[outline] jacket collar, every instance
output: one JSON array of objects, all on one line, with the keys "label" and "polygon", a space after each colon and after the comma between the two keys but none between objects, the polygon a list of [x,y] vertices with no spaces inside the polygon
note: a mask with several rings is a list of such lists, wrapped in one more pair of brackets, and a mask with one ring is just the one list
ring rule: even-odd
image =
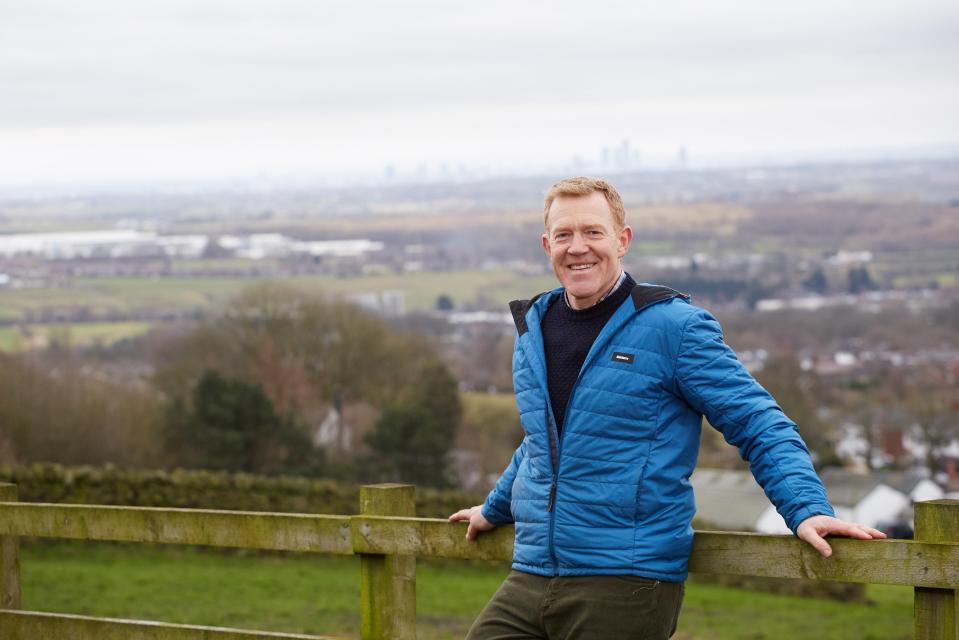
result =
[{"label": "jacket collar", "polygon": [[[550,291],[541,293],[528,300],[518,300],[510,302],[510,308],[517,327],[519,339],[518,347],[523,351],[535,377],[546,395],[547,410],[552,411],[547,390],[548,388],[543,336],[541,328],[541,320],[550,303],[555,297],[563,295],[564,289],[560,287]],[[580,374],[585,370],[597,353],[605,347],[605,343],[631,318],[649,306],[677,297],[688,300],[689,296],[680,293],[667,287],[643,284],[636,284],[629,296],[615,311],[593,343],[584,361]]]},{"label": "jacket collar", "polygon": [[[527,316],[532,308],[536,305],[538,313],[535,320],[537,324],[554,296],[561,295],[565,292],[561,286],[550,291],[540,293],[527,300],[514,300],[509,303],[510,310],[519,335],[521,336],[528,332],[529,328]],[[653,304],[677,297],[690,301],[690,296],[665,286],[642,283],[634,285],[629,297],[632,301],[634,310],[639,311]]]}]

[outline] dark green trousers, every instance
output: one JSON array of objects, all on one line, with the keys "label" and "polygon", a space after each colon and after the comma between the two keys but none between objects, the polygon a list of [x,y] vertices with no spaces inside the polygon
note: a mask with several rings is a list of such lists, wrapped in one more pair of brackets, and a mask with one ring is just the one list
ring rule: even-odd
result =
[{"label": "dark green trousers", "polygon": [[613,639],[666,640],[675,632],[684,593],[684,583],[673,583],[632,576],[542,577],[513,570],[486,606],[469,631],[467,640],[608,640]]}]

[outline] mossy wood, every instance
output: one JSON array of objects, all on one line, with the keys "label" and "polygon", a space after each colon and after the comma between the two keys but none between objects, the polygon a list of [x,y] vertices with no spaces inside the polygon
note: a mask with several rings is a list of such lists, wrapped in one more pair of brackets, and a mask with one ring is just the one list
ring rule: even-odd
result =
[{"label": "mossy wood", "polygon": [[[381,552],[361,552],[361,639],[366,640],[415,640],[416,634],[415,565],[416,557],[404,549]],[[388,516],[415,516],[415,490],[412,485],[382,484],[361,487],[360,496],[360,514]]]},{"label": "mossy wood", "polygon": [[[917,586],[914,592],[914,604],[915,640],[959,640],[959,581],[954,581],[951,585]],[[959,500],[936,500],[915,504],[915,538],[920,541],[941,543],[950,542],[959,543]],[[959,563],[954,561],[954,567]]]},{"label": "mossy wood", "polygon": [[[21,605],[19,538],[13,535],[0,535],[0,609],[19,609]],[[0,483],[0,501],[13,502],[19,497],[16,485],[7,483]]]},{"label": "mossy wood", "polygon": [[828,538],[834,552],[831,558],[822,558],[811,546],[791,536],[772,536],[759,534],[700,531],[696,533],[689,566],[691,572],[782,578],[799,578],[860,583],[944,587],[959,585],[959,544],[934,544],[904,540],[879,540],[863,541],[844,538]]},{"label": "mossy wood", "polygon": [[[759,534],[697,531],[690,560],[691,572],[900,585],[916,586],[947,587],[959,584],[959,544],[935,544],[898,540],[866,541],[830,538],[835,554],[826,560],[807,544],[789,536],[771,536]],[[356,516],[352,523],[353,547],[357,553],[408,553],[422,557],[477,558],[488,560],[510,560],[512,553],[513,527],[501,527],[482,535],[474,542],[465,541],[466,523],[450,525],[445,520]]]},{"label": "mossy wood", "polygon": [[373,517],[362,515],[353,517],[352,527],[352,542],[356,553],[375,553],[380,554],[401,553],[424,557],[496,560],[508,561],[512,558],[514,535],[514,526],[503,526],[482,534],[473,542],[465,539],[467,523],[450,523],[444,519]]},{"label": "mossy wood", "polygon": [[317,552],[331,554],[352,554],[349,516],[267,513],[180,509],[52,504],[38,504],[3,502],[0,506],[0,536],[26,536],[215,546],[270,550]]},{"label": "mossy wood", "polygon": [[2,610],[0,614],[0,637],[4,640],[334,640],[327,636],[319,636],[264,632],[190,625],[167,624],[154,622],[126,620],[59,614]]}]

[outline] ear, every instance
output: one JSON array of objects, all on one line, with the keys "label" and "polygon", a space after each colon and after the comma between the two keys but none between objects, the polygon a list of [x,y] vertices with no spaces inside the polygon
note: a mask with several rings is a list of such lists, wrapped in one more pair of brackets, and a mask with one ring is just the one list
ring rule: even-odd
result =
[{"label": "ear", "polygon": [[627,252],[634,233],[629,225],[625,225],[618,235],[618,249],[617,254],[621,259]]},{"label": "ear", "polygon": [[544,251],[546,255],[551,257],[551,247],[549,241],[548,234],[544,233],[541,237],[542,246]]}]

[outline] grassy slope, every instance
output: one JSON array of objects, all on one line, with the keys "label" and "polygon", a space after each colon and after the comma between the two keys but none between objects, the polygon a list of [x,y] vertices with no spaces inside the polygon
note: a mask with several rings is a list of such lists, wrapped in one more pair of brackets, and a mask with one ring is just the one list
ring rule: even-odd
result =
[{"label": "grassy slope", "polygon": [[[273,630],[353,636],[358,633],[359,585],[357,559],[346,557],[221,553],[189,549],[118,545],[56,543],[25,545],[22,562],[24,609]],[[691,582],[688,588],[678,639],[774,639],[820,640],[843,639],[902,640],[910,637],[912,622],[911,589],[871,586],[872,606],[779,596]],[[423,639],[460,638],[507,572],[505,567],[454,562],[419,562],[417,572],[419,637]]]},{"label": "grassy slope", "polygon": [[[87,308],[98,314],[114,311],[155,310],[182,310],[216,307],[248,285],[270,279],[251,277],[210,277],[174,277],[158,279],[124,277],[76,279],[70,288],[54,289],[0,289],[0,318],[21,319],[27,311],[38,312],[42,310]],[[310,292],[335,296],[357,292],[403,291],[407,310],[432,309],[439,294],[449,294],[457,305],[473,303],[481,296],[493,301],[504,301],[502,307],[506,310],[505,301],[531,295],[556,285],[552,276],[518,276],[506,270],[484,271],[423,272],[405,275],[379,275],[344,278],[325,275],[289,277],[273,280],[298,287]]]}]

